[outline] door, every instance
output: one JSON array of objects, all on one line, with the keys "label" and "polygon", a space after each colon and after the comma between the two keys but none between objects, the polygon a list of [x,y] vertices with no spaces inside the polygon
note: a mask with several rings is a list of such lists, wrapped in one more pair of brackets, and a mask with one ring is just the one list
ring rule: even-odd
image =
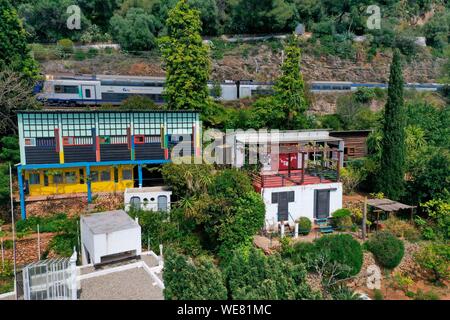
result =
[{"label": "door", "polygon": [[315,210],[314,215],[316,219],[324,219],[329,217],[330,213],[330,190],[315,190]]},{"label": "door", "polygon": [[278,195],[278,221],[287,221],[289,212],[288,211],[288,203],[289,205],[288,198],[288,193],[286,192],[280,192]]},{"label": "door", "polygon": [[298,154],[296,153],[281,153],[279,156],[279,170],[281,171],[294,170],[298,169]]},{"label": "door", "polygon": [[158,196],[157,201],[158,211],[167,211],[168,204],[167,201],[167,196],[163,195],[159,195],[161,196]]},{"label": "door", "polygon": [[82,88],[82,94],[83,100],[95,100],[96,98],[95,86],[85,85],[83,85]]}]

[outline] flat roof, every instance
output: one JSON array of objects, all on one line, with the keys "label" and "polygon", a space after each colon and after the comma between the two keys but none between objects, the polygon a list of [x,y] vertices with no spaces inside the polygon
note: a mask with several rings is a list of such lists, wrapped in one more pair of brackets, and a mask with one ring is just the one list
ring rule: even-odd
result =
[{"label": "flat roof", "polygon": [[38,113],[62,113],[60,114],[69,113],[140,113],[144,112],[155,113],[200,113],[200,111],[192,110],[169,110],[151,109],[133,110],[53,110],[55,111],[49,110],[22,110],[16,111],[17,114]]},{"label": "flat roof", "polygon": [[385,198],[383,199],[369,199],[367,200],[367,204],[383,211],[387,212],[398,211],[404,209],[412,209],[417,207],[408,205],[395,201]]},{"label": "flat roof", "polygon": [[139,226],[124,210],[117,210],[113,211],[110,211],[85,215],[81,216],[81,219],[90,230],[94,234],[101,234],[110,233],[123,230],[129,229],[133,229]]},{"label": "flat roof", "polygon": [[171,190],[171,189],[165,186],[156,186],[154,187],[133,188],[127,188],[125,192],[126,193],[134,193],[153,192],[170,192]]}]

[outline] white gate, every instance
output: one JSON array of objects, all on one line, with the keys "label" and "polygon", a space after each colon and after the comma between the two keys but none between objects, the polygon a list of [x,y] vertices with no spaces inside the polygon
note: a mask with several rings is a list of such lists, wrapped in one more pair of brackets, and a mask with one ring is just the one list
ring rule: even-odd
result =
[{"label": "white gate", "polygon": [[61,258],[45,260],[30,264],[23,268],[23,278],[24,300],[77,300],[77,277],[76,264],[77,256],[75,251],[71,258]]}]

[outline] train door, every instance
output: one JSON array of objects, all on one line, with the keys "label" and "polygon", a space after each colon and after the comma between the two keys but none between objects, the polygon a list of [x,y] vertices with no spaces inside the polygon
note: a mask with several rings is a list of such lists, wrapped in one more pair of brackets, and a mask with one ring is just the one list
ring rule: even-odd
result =
[{"label": "train door", "polygon": [[96,100],[96,93],[95,86],[91,85],[83,85],[81,86],[82,90],[82,97],[84,101],[89,101]]}]

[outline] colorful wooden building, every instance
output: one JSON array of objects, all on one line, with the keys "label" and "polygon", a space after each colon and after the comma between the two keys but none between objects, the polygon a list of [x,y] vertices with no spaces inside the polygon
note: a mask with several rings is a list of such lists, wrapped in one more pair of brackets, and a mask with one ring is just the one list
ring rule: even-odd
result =
[{"label": "colorful wooden building", "polygon": [[[26,219],[25,197],[60,194],[87,193],[89,203],[92,199],[92,192],[108,192],[123,191],[134,186],[136,180],[139,187],[143,186],[142,165],[162,164],[170,161],[171,148],[181,142],[191,142],[190,153],[198,155],[201,149],[201,124],[199,118],[199,113],[191,111],[43,111],[25,111],[18,114],[19,139],[21,162],[18,166],[18,176],[22,217]],[[136,170],[138,178],[134,179]]]}]

